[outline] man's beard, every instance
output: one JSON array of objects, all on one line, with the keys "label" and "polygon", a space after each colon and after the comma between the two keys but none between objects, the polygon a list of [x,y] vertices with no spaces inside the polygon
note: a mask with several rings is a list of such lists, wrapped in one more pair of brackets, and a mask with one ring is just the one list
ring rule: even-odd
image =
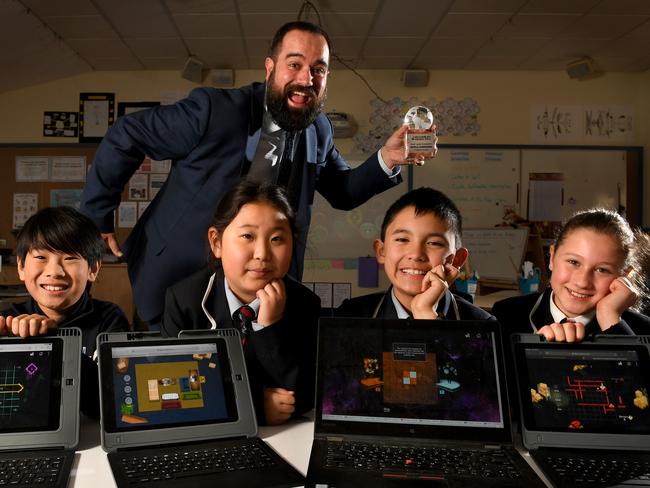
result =
[{"label": "man's beard", "polygon": [[[266,100],[267,108],[276,124],[280,126],[283,130],[290,131],[302,130],[311,125],[322,109],[326,99],[326,91],[320,98],[312,87],[306,87],[296,84],[287,85],[284,90],[280,90],[276,85],[274,81],[274,69],[270,75],[267,83]],[[310,103],[303,109],[292,109],[288,104],[288,95],[293,91],[299,91],[308,94],[310,98]]]}]

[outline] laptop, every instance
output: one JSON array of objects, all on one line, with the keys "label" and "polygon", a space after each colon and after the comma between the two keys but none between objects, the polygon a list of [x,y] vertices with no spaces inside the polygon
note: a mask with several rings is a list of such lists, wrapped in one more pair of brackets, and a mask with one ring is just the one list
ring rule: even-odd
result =
[{"label": "laptop", "polygon": [[106,452],[117,487],[144,486],[169,487],[289,487],[302,485],[305,478],[257,436],[257,424],[250,391],[239,333],[234,328],[190,334],[184,333],[178,338],[161,338],[158,334],[124,333],[101,334],[98,338],[101,411],[101,444]]},{"label": "laptop", "polygon": [[497,321],[444,321],[364,319],[321,319],[319,329],[317,386],[314,437],[307,477],[307,486],[321,488],[370,486],[379,487],[429,486],[472,487],[544,486],[526,461],[514,448],[512,443],[499,328]]},{"label": "laptop", "polygon": [[513,342],[515,363],[519,388],[523,444],[529,449],[531,456],[548,478],[558,487],[607,486],[633,487],[638,486],[650,486],[650,408],[648,404],[650,389],[650,336],[599,336],[593,341],[572,345],[542,342],[540,335],[513,335]]},{"label": "laptop", "polygon": [[63,328],[46,336],[32,337],[25,339],[11,336],[0,336],[0,485],[22,486],[67,487],[79,435],[79,401],[81,334],[78,328]]}]

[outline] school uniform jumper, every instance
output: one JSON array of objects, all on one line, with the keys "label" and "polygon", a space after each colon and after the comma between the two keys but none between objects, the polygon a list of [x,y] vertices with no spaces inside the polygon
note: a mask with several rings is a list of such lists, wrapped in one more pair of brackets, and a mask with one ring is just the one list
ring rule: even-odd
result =
[{"label": "school uniform jumper", "polygon": [[[314,405],[314,394],[318,316],[320,309],[320,300],[316,295],[298,282],[289,277],[285,277],[286,304],[283,319],[261,330],[249,332],[244,348],[244,352],[254,405],[259,423],[265,423],[263,389],[278,387],[294,391],[296,400],[294,416],[298,416],[312,409]],[[219,267],[215,273],[205,268],[168,288],[165,301],[165,309],[161,331],[165,336],[176,337],[181,330],[191,330],[237,328],[233,320],[226,296],[223,270]]]},{"label": "school uniform jumper", "polygon": [[[120,307],[113,303],[92,298],[86,290],[81,297],[57,323],[57,328],[78,327],[82,333],[81,368],[80,411],[93,419],[99,419],[99,394],[98,369],[95,360],[96,339],[98,334],[105,332],[123,332],[129,330],[129,322]],[[13,304],[7,309],[0,311],[0,315],[4,317],[26,314],[33,314],[46,315],[33,298],[29,297],[27,301]]]}]

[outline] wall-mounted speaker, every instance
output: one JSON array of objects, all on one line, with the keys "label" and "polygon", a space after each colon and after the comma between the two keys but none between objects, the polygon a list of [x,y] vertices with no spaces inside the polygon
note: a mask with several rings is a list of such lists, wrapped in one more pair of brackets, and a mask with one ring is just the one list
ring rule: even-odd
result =
[{"label": "wall-mounted speaker", "polygon": [[181,77],[188,80],[197,83],[202,83],[202,78],[203,62],[197,58],[190,56],[187,60],[181,73]]},{"label": "wall-mounted speaker", "polygon": [[572,79],[582,80],[594,78],[602,74],[598,69],[594,62],[591,58],[585,57],[570,63],[566,65],[566,71],[569,77]]},{"label": "wall-mounted speaker", "polygon": [[429,75],[428,70],[413,69],[403,70],[402,77],[402,82],[403,86],[408,87],[424,87],[428,85]]}]

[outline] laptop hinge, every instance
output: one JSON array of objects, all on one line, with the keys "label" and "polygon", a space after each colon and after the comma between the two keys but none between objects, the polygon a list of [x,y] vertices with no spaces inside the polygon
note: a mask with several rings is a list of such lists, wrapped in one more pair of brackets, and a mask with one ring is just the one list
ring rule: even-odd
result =
[{"label": "laptop hinge", "polygon": [[498,450],[502,448],[502,446],[498,445],[486,444],[483,446],[485,449],[489,449]]},{"label": "laptop hinge", "polygon": [[256,436],[248,437],[243,435],[241,436],[236,436],[220,438],[212,438],[193,441],[181,441],[163,444],[142,445],[117,448],[114,452],[121,452],[140,451],[148,449],[164,448],[165,449],[179,447],[190,447],[205,444],[209,444],[221,441],[237,441],[250,439],[254,439]]}]

